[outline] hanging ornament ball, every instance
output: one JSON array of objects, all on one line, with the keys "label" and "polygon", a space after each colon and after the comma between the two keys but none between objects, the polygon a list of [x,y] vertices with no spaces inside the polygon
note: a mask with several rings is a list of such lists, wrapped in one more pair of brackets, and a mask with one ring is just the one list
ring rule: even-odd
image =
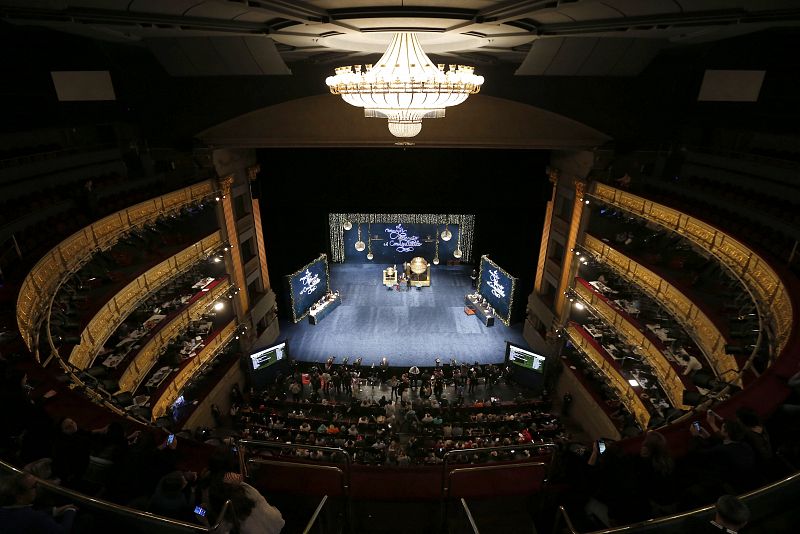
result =
[{"label": "hanging ornament ball", "polygon": [[355,249],[360,252],[365,250],[366,246],[364,242],[359,240],[355,244]]},{"label": "hanging ornament ball", "polygon": [[462,256],[462,252],[458,247],[454,252],[453,254],[455,258],[461,258]]},{"label": "hanging ornament ball", "polygon": [[438,265],[440,260],[439,260],[438,256],[433,259],[433,263],[434,265]]},{"label": "hanging ornament ball", "polygon": [[346,220],[343,224],[344,231],[345,230],[351,230],[353,225],[351,224],[353,223],[348,220]]},{"label": "hanging ornament ball", "polygon": [[445,241],[449,241],[452,237],[452,232],[445,228],[441,233],[440,235],[442,240]]},{"label": "hanging ornament ball", "polygon": [[374,256],[371,252],[369,253],[368,253],[366,257],[367,257],[368,260],[373,260]]}]

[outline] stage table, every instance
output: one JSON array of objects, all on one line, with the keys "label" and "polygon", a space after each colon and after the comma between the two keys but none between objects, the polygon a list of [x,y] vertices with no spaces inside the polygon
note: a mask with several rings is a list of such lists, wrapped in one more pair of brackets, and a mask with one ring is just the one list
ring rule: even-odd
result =
[{"label": "stage table", "polygon": [[490,327],[494,325],[494,314],[491,308],[488,304],[483,304],[476,299],[471,295],[466,295],[464,300],[467,307],[475,312],[475,316],[478,317],[485,326]]},{"label": "stage table", "polygon": [[341,297],[337,293],[333,298],[324,297],[324,302],[315,304],[311,309],[309,313],[309,323],[314,325],[323,319],[341,304]]}]

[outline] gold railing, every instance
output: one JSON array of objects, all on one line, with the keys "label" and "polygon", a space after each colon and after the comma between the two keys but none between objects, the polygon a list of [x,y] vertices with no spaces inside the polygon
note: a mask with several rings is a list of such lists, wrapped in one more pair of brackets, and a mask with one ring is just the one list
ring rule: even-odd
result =
[{"label": "gold railing", "polygon": [[594,196],[605,202],[662,226],[683,236],[710,253],[739,277],[757,299],[757,304],[760,310],[768,309],[768,319],[773,321],[777,353],[782,351],[791,333],[794,320],[792,305],[786,288],[778,275],[763,258],[739,241],[719,229],[679,211],[607,185],[595,182],[594,187]]},{"label": "gold railing", "polygon": [[171,381],[169,385],[152,405],[152,418],[155,420],[165,414],[169,408],[178,397],[178,395],[190,378],[194,376],[202,367],[215,358],[233,337],[236,332],[236,321],[233,320],[216,336],[184,367],[180,371]]},{"label": "gold railing", "polygon": [[606,377],[618,395],[622,403],[633,416],[642,429],[648,428],[650,414],[642,400],[629,383],[605,357],[582,335],[574,324],[570,324],[567,328],[567,334],[573,344],[583,352]]},{"label": "gold railing", "polygon": [[38,326],[48,308],[52,297],[62,281],[70,274],[78,270],[91,256],[94,252],[108,248],[118,239],[133,228],[154,221],[161,215],[175,211],[186,205],[201,199],[213,193],[215,186],[210,179],[138,204],[108,216],[74,233],[44,255],[31,270],[21,285],[17,303],[17,321],[21,336],[29,350],[35,350]]},{"label": "gold railing", "polygon": [[160,263],[138,277],[121,290],[99,310],[87,325],[81,334],[80,343],[74,347],[68,361],[78,369],[83,370],[89,366],[106,341],[125,319],[146,298],[170,280],[205,258],[222,244],[221,231],[217,231]]},{"label": "gold railing", "polygon": [[737,376],[740,371],[734,357],[726,354],[724,337],[709,317],[678,289],[655,273],[599,240],[587,234],[584,239],[584,248],[595,255],[598,260],[607,265],[618,274],[635,284],[670,312],[692,337],[713,367],[716,374],[726,381],[736,383],[741,387],[741,378]]},{"label": "gold railing", "polygon": [[123,373],[119,383],[119,390],[134,392],[148,373],[170,341],[188,328],[191,322],[199,319],[215,301],[226,294],[231,286],[229,281],[225,280],[206,293],[178,315],[173,318],[156,333],[137,353],[133,360]]},{"label": "gold railing", "polygon": [[691,408],[683,405],[683,393],[685,388],[681,379],[664,354],[650,341],[648,337],[603,299],[584,285],[580,283],[575,283],[575,292],[605,321],[614,328],[621,337],[628,343],[640,347],[640,353],[650,365],[671,403],[674,407],[683,410],[687,410]]}]

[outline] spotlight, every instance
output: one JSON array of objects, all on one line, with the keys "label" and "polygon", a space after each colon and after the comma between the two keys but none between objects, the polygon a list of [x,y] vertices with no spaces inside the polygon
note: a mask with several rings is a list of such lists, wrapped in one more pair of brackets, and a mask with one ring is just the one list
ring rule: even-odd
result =
[{"label": "spotlight", "polygon": [[220,197],[218,196],[216,196],[215,199],[215,201],[219,202],[220,201]]},{"label": "spotlight", "polygon": [[213,263],[218,263],[222,260],[218,257],[214,257],[213,261],[215,262]]},{"label": "spotlight", "polygon": [[580,252],[576,250],[575,251],[575,255],[580,255]]},{"label": "spotlight", "polygon": [[226,246],[223,250],[226,252],[230,249]]},{"label": "spotlight", "polygon": [[214,304],[214,309],[217,311],[219,311],[223,309],[224,307],[224,303],[220,301],[219,301]]},{"label": "spotlight", "polygon": [[584,202],[587,206],[590,202],[587,198]]},{"label": "spotlight", "polygon": [[585,306],[580,302],[576,302],[575,301],[574,306],[577,310],[584,310],[585,308]]},{"label": "spotlight", "polygon": [[381,360],[380,365],[381,367],[386,368],[389,366],[389,361],[387,357],[383,357]]},{"label": "spotlight", "polygon": [[584,263],[586,262],[586,258],[585,256],[581,256],[578,260]]},{"label": "spotlight", "polygon": [[639,385],[638,381],[634,379],[629,379],[628,381],[630,385],[634,387],[638,387]]}]

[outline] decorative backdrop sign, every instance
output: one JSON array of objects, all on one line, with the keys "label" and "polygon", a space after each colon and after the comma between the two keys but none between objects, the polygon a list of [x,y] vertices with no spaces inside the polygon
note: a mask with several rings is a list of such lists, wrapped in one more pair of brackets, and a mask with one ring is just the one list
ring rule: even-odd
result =
[{"label": "decorative backdrop sign", "polygon": [[292,314],[294,323],[302,320],[307,314],[311,306],[330,290],[330,281],[328,267],[327,256],[323,254],[316,259],[288,277]]},{"label": "decorative backdrop sign", "polygon": [[[332,261],[354,263],[400,264],[418,256],[432,262],[437,253],[441,264],[446,264],[448,260],[456,259],[454,253],[459,246],[462,252],[461,261],[470,262],[474,224],[474,215],[370,214],[329,214]],[[355,245],[359,238],[359,233],[361,239],[366,245],[363,251],[356,250]],[[440,237],[446,227],[451,237],[446,241]],[[372,253],[372,259],[367,258]]]},{"label": "decorative backdrop sign", "polygon": [[496,315],[501,321],[507,325],[510,323],[510,319],[517,279],[512,276],[489,259],[485,254],[481,259],[479,270],[478,285],[479,292],[489,303],[494,308]]}]

